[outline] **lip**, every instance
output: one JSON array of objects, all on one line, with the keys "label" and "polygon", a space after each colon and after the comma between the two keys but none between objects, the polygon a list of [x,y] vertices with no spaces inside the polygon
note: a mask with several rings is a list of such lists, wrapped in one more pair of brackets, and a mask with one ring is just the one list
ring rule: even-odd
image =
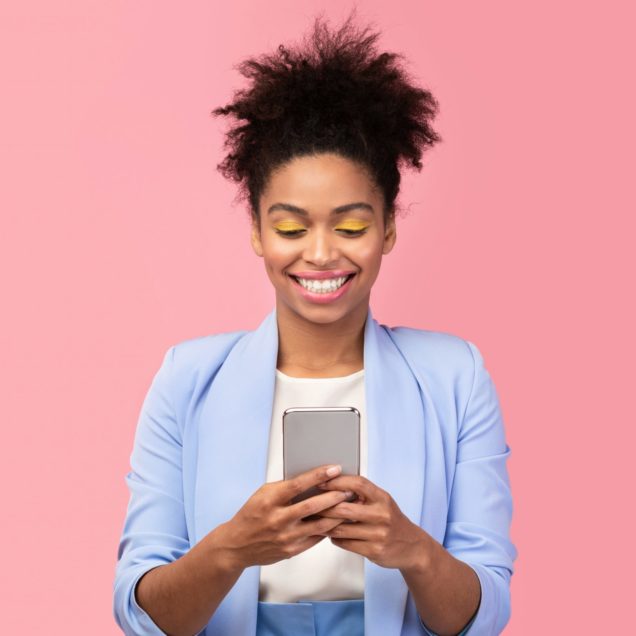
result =
[{"label": "lip", "polygon": [[356,273],[352,271],[342,270],[327,270],[325,271],[311,271],[293,272],[289,272],[290,275],[306,279],[321,280],[341,277]]},{"label": "lip", "polygon": [[[350,277],[343,285],[334,292],[324,293],[314,293],[304,288],[299,282],[294,279],[295,274],[291,275],[290,276],[293,285],[298,292],[304,299],[317,304],[327,304],[335,301],[345,294],[349,288],[351,282],[355,277],[355,275]],[[321,275],[320,279],[337,277],[332,272],[328,272],[328,276]],[[347,275],[347,273],[343,273],[339,275]],[[300,276],[304,278],[306,276]]]}]

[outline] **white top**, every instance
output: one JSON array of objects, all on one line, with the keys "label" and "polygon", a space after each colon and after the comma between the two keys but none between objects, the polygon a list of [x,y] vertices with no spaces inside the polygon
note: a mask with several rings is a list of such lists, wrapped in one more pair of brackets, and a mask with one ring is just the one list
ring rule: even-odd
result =
[{"label": "white top", "polygon": [[[297,555],[270,565],[260,566],[259,601],[285,603],[307,600],[340,600],[364,598],[364,557],[333,545],[326,537],[312,547]],[[367,442],[366,409],[364,386],[364,369],[346,376],[331,378],[297,378],[286,375],[277,369],[268,452],[267,482],[283,480],[282,431],[282,415],[285,408],[298,407],[352,406],[360,412],[361,419],[360,438],[360,474],[367,477]]]}]

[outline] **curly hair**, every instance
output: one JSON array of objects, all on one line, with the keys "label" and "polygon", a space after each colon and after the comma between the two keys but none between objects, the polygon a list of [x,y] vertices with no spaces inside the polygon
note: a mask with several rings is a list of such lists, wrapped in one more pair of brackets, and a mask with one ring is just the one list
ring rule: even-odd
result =
[{"label": "curly hair", "polygon": [[230,151],[217,167],[224,177],[239,183],[238,198],[248,201],[252,218],[259,220],[259,199],[273,170],[296,157],[327,152],[337,153],[364,166],[384,194],[384,219],[395,212],[400,180],[400,164],[422,169],[422,152],[442,139],[430,124],[438,112],[438,103],[430,92],[413,84],[406,70],[398,63],[402,55],[390,52],[378,53],[375,45],[380,33],[354,27],[352,12],[338,30],[331,32],[320,16],[315,18],[313,30],[300,47],[279,46],[277,52],[246,59],[236,67],[251,83],[248,88],[235,91],[232,103],[215,109],[210,114],[232,116],[238,121],[226,134],[224,149]]}]

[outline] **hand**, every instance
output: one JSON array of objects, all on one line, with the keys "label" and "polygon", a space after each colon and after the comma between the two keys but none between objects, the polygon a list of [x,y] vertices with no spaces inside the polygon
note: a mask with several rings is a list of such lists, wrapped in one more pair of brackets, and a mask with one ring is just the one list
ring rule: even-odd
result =
[{"label": "hand", "polygon": [[[327,473],[328,464],[301,474],[291,479],[265,483],[252,495],[231,520],[215,529],[217,545],[222,547],[232,564],[239,569],[254,565],[267,565],[289,558],[306,550],[324,539],[325,533],[342,523],[342,519],[319,517],[313,520],[303,519],[325,510],[346,499],[352,493],[344,493],[340,490],[322,493],[290,505],[291,499],[313,486],[317,486],[334,476]],[[342,469],[337,466],[336,476]]]},{"label": "hand", "polygon": [[340,475],[317,487],[327,491],[350,490],[359,497],[356,501],[339,503],[321,513],[321,516],[332,519],[350,520],[354,523],[342,523],[329,530],[325,531],[325,535],[331,538],[332,543],[342,548],[359,554],[384,567],[406,570],[415,563],[424,564],[429,562],[431,546],[431,537],[421,528],[406,517],[389,494],[364,477],[351,475]]}]

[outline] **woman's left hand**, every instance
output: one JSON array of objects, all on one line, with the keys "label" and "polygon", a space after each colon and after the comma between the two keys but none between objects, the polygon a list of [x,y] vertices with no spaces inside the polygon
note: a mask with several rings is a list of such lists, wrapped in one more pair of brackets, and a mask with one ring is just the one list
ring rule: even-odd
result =
[{"label": "woman's left hand", "polygon": [[350,520],[354,523],[342,523],[323,535],[331,538],[332,543],[342,548],[359,554],[384,567],[390,568],[409,569],[416,564],[426,567],[431,553],[432,538],[421,528],[409,520],[402,512],[389,493],[380,488],[363,476],[342,475],[329,480],[320,487],[325,490],[350,490],[358,496],[358,500],[353,502],[342,502],[321,512],[320,516]]}]

